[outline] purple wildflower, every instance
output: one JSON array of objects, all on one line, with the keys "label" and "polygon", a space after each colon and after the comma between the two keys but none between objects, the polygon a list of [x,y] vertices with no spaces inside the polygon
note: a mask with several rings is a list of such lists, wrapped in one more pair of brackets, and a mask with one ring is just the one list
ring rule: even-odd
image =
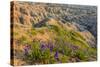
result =
[{"label": "purple wildflower", "polygon": [[28,52],[27,48],[24,48],[24,52],[26,56],[28,53]]},{"label": "purple wildflower", "polygon": [[41,47],[40,45],[41,50],[45,50],[46,48],[45,44],[46,45],[44,42],[42,42],[40,43]]},{"label": "purple wildflower", "polygon": [[53,45],[50,46],[50,51],[54,50],[53,49]]},{"label": "purple wildflower", "polygon": [[45,49],[45,45],[41,45],[41,49]]},{"label": "purple wildflower", "polygon": [[30,49],[31,49],[31,45],[27,45],[27,48]]},{"label": "purple wildflower", "polygon": [[50,45],[48,43],[47,48],[50,48]]},{"label": "purple wildflower", "polygon": [[58,51],[57,50],[54,56],[57,61],[59,61],[58,55]]},{"label": "purple wildflower", "polygon": [[50,50],[51,51],[52,51],[54,47],[52,42],[49,42],[47,46]]},{"label": "purple wildflower", "polygon": [[24,53],[26,56],[29,52],[30,46],[28,45],[27,44],[24,48]]},{"label": "purple wildflower", "polygon": [[47,47],[50,48],[51,44],[49,41]]}]

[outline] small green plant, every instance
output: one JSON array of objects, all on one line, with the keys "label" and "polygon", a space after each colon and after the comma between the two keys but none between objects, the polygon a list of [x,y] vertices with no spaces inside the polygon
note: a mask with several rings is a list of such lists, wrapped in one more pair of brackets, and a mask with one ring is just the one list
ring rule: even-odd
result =
[{"label": "small green plant", "polygon": [[88,57],[85,51],[79,50],[77,50],[74,55],[74,56],[79,58],[80,60],[84,60],[88,58]]},{"label": "small green plant", "polygon": [[13,32],[14,36],[16,36],[20,33],[17,32]]},{"label": "small green plant", "polygon": [[39,62],[40,61],[44,63],[50,63],[46,61],[50,59],[50,50],[46,48],[44,50],[44,47],[42,51],[41,46],[41,44],[37,41],[34,42],[31,44],[31,49],[27,57],[27,61],[28,60],[32,62],[37,62],[35,61]]},{"label": "small green plant", "polygon": [[26,37],[25,36],[21,36],[23,37],[19,38],[20,43],[22,44],[26,44],[28,42]]},{"label": "small green plant", "polygon": [[68,57],[65,55],[63,55],[60,60],[61,60],[62,63],[64,63],[68,62]]},{"label": "small green plant", "polygon": [[59,27],[58,27],[54,25],[49,25],[48,28],[57,32],[59,32]]},{"label": "small green plant", "polygon": [[31,29],[30,35],[31,34],[32,35],[36,35],[37,33],[35,29]]},{"label": "small green plant", "polygon": [[65,48],[63,45],[63,50],[62,51],[64,55],[69,56],[71,55],[71,51],[72,51],[70,47],[69,49],[66,45]]}]

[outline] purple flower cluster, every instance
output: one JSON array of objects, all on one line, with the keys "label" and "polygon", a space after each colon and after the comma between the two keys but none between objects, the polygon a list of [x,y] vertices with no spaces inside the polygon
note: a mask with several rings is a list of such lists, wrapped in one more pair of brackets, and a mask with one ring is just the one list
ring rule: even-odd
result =
[{"label": "purple flower cluster", "polygon": [[53,42],[48,42],[48,44],[44,43],[46,42],[42,42],[40,43],[41,47],[41,50],[45,50],[45,49],[49,48],[51,52],[52,52],[52,51],[54,47],[52,43]]},{"label": "purple flower cluster", "polygon": [[53,43],[51,42],[49,42],[48,45],[47,45],[51,52],[52,52],[52,51],[54,47]]},{"label": "purple flower cluster", "polygon": [[41,49],[44,49],[45,47],[45,45],[41,45]]},{"label": "purple flower cluster", "polygon": [[57,61],[59,61],[58,52],[59,51],[56,51],[54,57]]},{"label": "purple flower cluster", "polygon": [[40,45],[41,50],[45,50],[46,48],[46,44],[43,42],[41,42]]},{"label": "purple flower cluster", "polygon": [[28,55],[29,51],[31,47],[30,45],[25,45],[24,48],[24,54],[27,55]]},{"label": "purple flower cluster", "polygon": [[52,51],[54,47],[52,46],[54,45],[50,46],[50,51]]}]

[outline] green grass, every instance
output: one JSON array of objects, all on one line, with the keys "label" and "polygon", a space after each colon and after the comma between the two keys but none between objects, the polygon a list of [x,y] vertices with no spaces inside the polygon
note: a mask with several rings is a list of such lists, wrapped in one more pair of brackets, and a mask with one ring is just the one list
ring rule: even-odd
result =
[{"label": "green grass", "polygon": [[63,38],[62,42],[65,38],[66,41],[76,45],[79,46],[81,47],[79,48],[84,48],[82,49],[86,48],[90,47],[89,46],[84,37],[81,35],[76,31],[72,30],[73,31],[63,29],[54,25],[53,26],[52,24],[50,29],[55,31],[57,35],[58,38],[59,36],[62,40]]},{"label": "green grass", "polygon": [[[27,38],[28,37],[22,36],[20,39],[20,43],[24,44],[27,43],[31,45],[31,48],[29,54],[27,55],[25,60],[32,64],[38,63],[39,64],[47,64],[58,63],[62,62],[65,63],[70,61],[69,58],[73,58],[71,57],[77,58],[81,61],[85,61],[89,60],[90,57],[93,58],[96,56],[96,49],[94,48],[90,48],[92,47],[88,46],[88,44],[85,39],[81,34],[76,31],[67,29],[63,29],[60,27],[54,25],[50,25],[50,26],[38,28],[36,28],[30,29],[32,30],[27,32],[34,37],[37,33],[45,34],[44,33],[46,32],[45,29],[48,30],[48,33],[51,32],[55,33],[56,37],[53,37],[52,39],[54,43],[55,49],[54,47],[52,52],[50,52],[49,48],[46,48],[43,52],[41,49],[41,43],[37,40],[29,42]],[[59,54],[59,61],[57,61],[54,57],[54,55],[57,50]],[[69,46],[67,45],[77,46],[79,48],[75,50],[74,50]],[[49,35],[52,36],[54,35]]]},{"label": "green grass", "polygon": [[45,49],[43,52],[40,47],[40,43],[37,41],[33,41],[35,42],[31,43],[31,47],[32,47],[29,54],[28,53],[27,59],[29,62],[30,60],[32,64],[32,62],[40,61],[44,63],[49,63],[45,61],[48,60],[50,60],[50,50],[49,49]]},{"label": "green grass", "polygon": [[29,42],[27,38],[28,37],[23,36],[18,39],[20,42],[20,44],[24,44],[23,45]]},{"label": "green grass", "polygon": [[85,51],[79,50],[77,50],[74,56],[79,58],[81,60],[85,60],[89,57],[88,56]]},{"label": "green grass", "polygon": [[34,29],[32,29],[30,33],[32,35],[36,35],[37,33],[38,32]]}]

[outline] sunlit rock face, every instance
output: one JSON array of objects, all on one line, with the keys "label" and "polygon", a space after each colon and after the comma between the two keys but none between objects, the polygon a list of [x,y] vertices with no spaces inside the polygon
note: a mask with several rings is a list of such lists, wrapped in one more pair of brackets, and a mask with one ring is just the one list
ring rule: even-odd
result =
[{"label": "sunlit rock face", "polygon": [[[52,5],[48,3],[49,4],[39,3],[31,3],[25,2],[24,4],[21,2],[17,2],[13,5],[15,5],[14,10],[15,10],[14,15],[15,19],[14,17],[15,22],[18,22],[22,24],[27,24],[25,25],[29,24],[32,25],[32,23],[37,23],[43,20],[44,19],[52,17],[60,20],[64,23],[68,22],[69,21],[71,22],[69,23],[74,22],[80,25],[80,28],[84,28],[84,29],[88,30],[95,36],[97,35],[96,30],[98,29],[96,28],[97,22],[97,12],[96,14],[97,8],[95,6],[91,7],[87,6],[83,6],[77,5],[76,6],[72,5],[53,4]],[[95,31],[96,31],[95,33],[94,31]]]}]

